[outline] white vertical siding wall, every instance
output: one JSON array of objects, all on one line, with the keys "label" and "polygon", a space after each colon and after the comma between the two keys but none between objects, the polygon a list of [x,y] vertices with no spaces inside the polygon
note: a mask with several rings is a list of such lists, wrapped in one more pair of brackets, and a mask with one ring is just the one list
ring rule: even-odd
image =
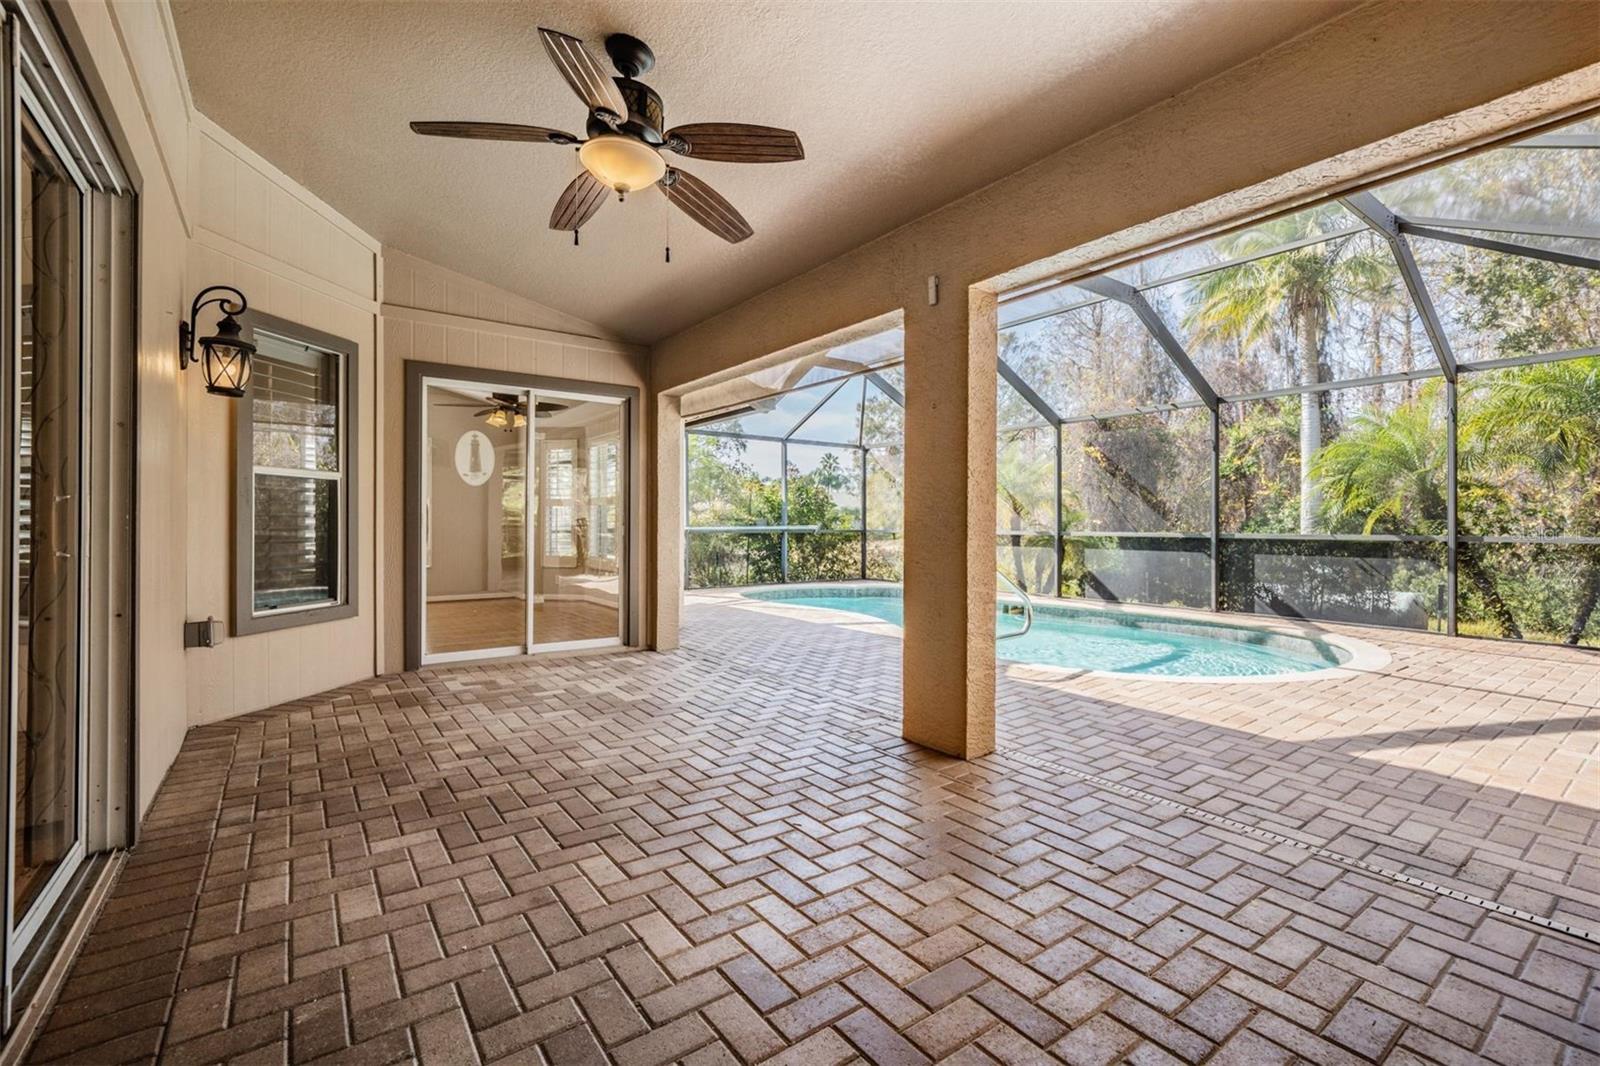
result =
[{"label": "white vertical siding wall", "polygon": [[187,307],[188,174],[188,96],[165,5],[111,3],[106,0],[69,0],[54,7],[71,46],[115,133],[123,163],[134,176],[139,192],[137,319],[138,400],[137,538],[141,547],[136,580],[136,802],[140,813],[146,810],[181,745],[188,723],[181,627],[186,611],[185,535],[189,495],[186,476],[188,398],[177,371],[177,329],[181,307]]},{"label": "white vertical siding wall", "polygon": [[[399,583],[402,359],[412,356],[642,386],[643,351],[611,341],[589,323],[398,252],[389,271],[379,243],[194,109],[166,1],[58,0],[53,6],[139,190],[137,706],[138,808],[146,810],[190,727],[300,698],[399,666],[402,604]],[[177,329],[198,289],[213,283],[242,288],[254,308],[353,340],[360,346],[357,559],[359,613],[353,618],[228,640],[215,649],[182,649],[183,620],[231,615],[234,402],[205,394],[200,370],[177,370]],[[385,273],[399,292],[395,307],[384,307]]]},{"label": "white vertical siding wall", "polygon": [[[645,349],[610,339],[595,325],[393,249],[386,249],[383,260],[383,433],[379,493],[382,528],[380,562],[383,627],[379,635],[379,668],[382,673],[403,668],[404,511],[404,363],[408,360],[567,378],[579,381],[639,387],[642,401],[636,406],[633,436],[639,459],[634,469],[648,470],[649,457],[643,437],[641,413],[646,392]],[[644,595],[641,573],[633,586]]]},{"label": "white vertical siding wall", "polygon": [[[375,240],[294,183],[201,114],[190,125],[190,161],[194,227],[187,254],[191,289],[226,283],[244,291],[252,308],[354,341],[359,347],[355,381],[358,435],[355,462],[358,512],[355,565],[359,611],[355,617],[228,639],[219,647],[186,651],[188,719],[194,725],[255,710],[371,676],[375,671],[377,601],[375,583],[376,379],[381,356],[377,322],[380,247]],[[238,402],[207,395],[198,370],[185,375],[189,406],[187,479],[191,495],[187,519],[187,611],[189,618],[229,618],[232,583],[233,435]]]}]

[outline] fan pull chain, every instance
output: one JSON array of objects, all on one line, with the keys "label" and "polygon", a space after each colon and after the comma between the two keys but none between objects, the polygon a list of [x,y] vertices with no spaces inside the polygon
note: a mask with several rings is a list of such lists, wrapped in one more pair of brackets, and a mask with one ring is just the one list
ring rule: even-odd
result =
[{"label": "fan pull chain", "polygon": [[[581,147],[575,145],[573,149],[574,154],[573,158],[576,165],[574,172],[575,177],[583,172],[584,168],[579,154]],[[580,239],[581,225],[573,228],[573,241],[574,247],[580,246]]]},{"label": "fan pull chain", "polygon": [[671,206],[663,189],[663,202],[665,237],[665,263],[671,264]]}]

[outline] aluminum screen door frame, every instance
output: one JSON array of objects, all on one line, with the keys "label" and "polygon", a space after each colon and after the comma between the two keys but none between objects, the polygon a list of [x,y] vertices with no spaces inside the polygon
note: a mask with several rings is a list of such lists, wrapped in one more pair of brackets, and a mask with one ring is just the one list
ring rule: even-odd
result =
[{"label": "aluminum screen door frame", "polygon": [[[1196,391],[1199,401],[1065,416],[1054,410],[1025,376],[1001,358],[997,372],[1056,432],[1057,532],[1057,595],[1060,591],[1062,544],[1068,537],[1119,536],[1109,532],[1065,530],[1059,523],[1063,444],[1061,426],[1194,406],[1211,409],[1210,530],[1188,536],[1208,536],[1211,557],[1209,598],[1214,611],[1221,605],[1223,543],[1249,539],[1392,540],[1437,543],[1445,550],[1443,632],[1458,636],[1460,554],[1464,544],[1519,543],[1594,545],[1600,537],[1485,537],[1462,533],[1459,520],[1458,420],[1460,375],[1600,355],[1600,347],[1541,352],[1486,361],[1459,363],[1408,238],[1420,237],[1581,269],[1600,270],[1600,258],[1521,244],[1482,234],[1556,235],[1600,241],[1600,233],[1553,232],[1542,224],[1409,216],[1385,203],[1376,186],[1318,202],[1340,204],[1361,224],[1301,238],[1237,259],[1160,276],[1135,286],[1100,273],[1031,283],[1002,298],[1002,304],[1073,286],[1091,296],[1050,310],[1022,314],[1000,326],[1001,331],[1066,314],[1103,299],[1129,305],[1172,366]],[[1427,378],[1444,379],[1446,528],[1439,535],[1384,536],[1226,533],[1220,530],[1220,406],[1279,397],[1299,396]],[[1341,239],[1360,232],[1373,232],[1389,250],[1433,356],[1434,366],[1426,370],[1297,385],[1248,394],[1219,394],[1166,323],[1142,295],[1143,291],[1310,245]],[[1555,133],[1509,139],[1499,147],[1583,149],[1600,152],[1600,135]],[[1315,209],[1315,203],[1298,205],[1291,212]]]},{"label": "aluminum screen door frame", "polygon": [[619,510],[624,545],[619,559],[620,647],[636,647],[644,630],[642,611],[643,558],[638,530],[643,508],[643,479],[637,447],[640,390],[636,387],[410,360],[404,362],[405,383],[404,444],[403,556],[404,570],[403,665],[409,671],[422,666],[422,623],[421,466],[423,458],[420,447],[425,378],[512,390],[528,389],[537,394],[561,394],[620,403],[620,451],[619,474],[624,482]]}]

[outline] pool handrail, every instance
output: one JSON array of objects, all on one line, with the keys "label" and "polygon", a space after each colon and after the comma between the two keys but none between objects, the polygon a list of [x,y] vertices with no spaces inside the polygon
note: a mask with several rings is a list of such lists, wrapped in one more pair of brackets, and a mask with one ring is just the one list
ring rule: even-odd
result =
[{"label": "pool handrail", "polygon": [[1015,592],[1022,602],[1023,607],[1024,623],[1023,627],[1015,633],[998,634],[996,638],[997,642],[1026,635],[1031,629],[1034,619],[1034,609],[1031,599],[1025,591],[1002,571],[997,571],[998,577]]}]

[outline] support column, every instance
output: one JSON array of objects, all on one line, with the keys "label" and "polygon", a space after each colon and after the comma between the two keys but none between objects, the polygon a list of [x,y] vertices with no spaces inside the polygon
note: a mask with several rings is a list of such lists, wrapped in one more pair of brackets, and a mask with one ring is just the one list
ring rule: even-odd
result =
[{"label": "support column", "polygon": [[994,751],[996,562],[996,302],[992,293],[955,290],[935,306],[913,305],[905,311],[906,394],[905,403],[903,735],[906,739],[957,757],[974,758]]},{"label": "support column", "polygon": [[668,651],[679,647],[679,630],[684,584],[684,565],[685,483],[684,426],[678,397],[662,395],[655,398],[654,485],[654,584],[650,610],[649,645],[657,651]]}]

